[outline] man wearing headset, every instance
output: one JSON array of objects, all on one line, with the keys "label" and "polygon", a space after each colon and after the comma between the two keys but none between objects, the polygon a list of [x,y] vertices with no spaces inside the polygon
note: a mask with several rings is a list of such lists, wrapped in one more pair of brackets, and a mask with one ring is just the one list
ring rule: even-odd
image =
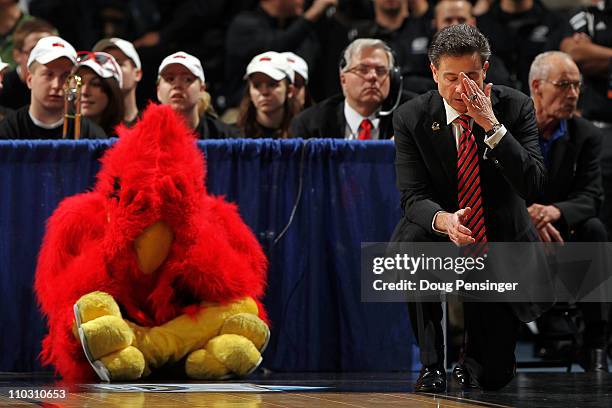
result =
[{"label": "man wearing headset", "polygon": [[391,115],[381,111],[383,106],[393,88],[398,86],[392,83],[394,58],[389,47],[381,40],[364,38],[353,41],[345,50],[340,65],[340,80],[343,94],[331,97],[312,107],[305,110],[293,119],[289,131],[290,137],[313,138],[342,138],[350,140],[367,140],[390,139],[393,134]]}]

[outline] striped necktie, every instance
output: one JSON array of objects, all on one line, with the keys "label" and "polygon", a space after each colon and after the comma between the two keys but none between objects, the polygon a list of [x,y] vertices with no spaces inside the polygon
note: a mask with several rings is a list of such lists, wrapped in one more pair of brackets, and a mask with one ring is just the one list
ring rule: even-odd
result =
[{"label": "striped necktie", "polygon": [[458,202],[460,210],[469,206],[472,211],[467,221],[464,225],[472,231],[472,237],[477,241],[475,245],[480,244],[474,251],[476,255],[482,254],[486,252],[486,247],[487,239],[480,183],[478,151],[476,142],[470,127],[470,117],[466,115],[462,115],[454,121],[462,127],[461,135],[459,139],[457,163],[458,185]]}]

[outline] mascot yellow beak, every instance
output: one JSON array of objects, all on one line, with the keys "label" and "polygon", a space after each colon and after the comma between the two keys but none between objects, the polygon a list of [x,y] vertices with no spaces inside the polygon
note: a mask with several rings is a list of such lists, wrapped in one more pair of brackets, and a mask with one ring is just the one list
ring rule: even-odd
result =
[{"label": "mascot yellow beak", "polygon": [[138,267],[146,275],[152,274],[164,261],[168,256],[173,239],[173,233],[170,227],[164,221],[159,221],[146,228],[134,241],[134,248],[136,252]]}]

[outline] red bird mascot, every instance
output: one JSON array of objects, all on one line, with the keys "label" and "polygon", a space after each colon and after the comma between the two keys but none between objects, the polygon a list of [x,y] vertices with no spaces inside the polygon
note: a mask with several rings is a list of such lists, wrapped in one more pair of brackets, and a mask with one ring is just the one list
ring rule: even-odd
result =
[{"label": "red bird mascot", "polygon": [[206,172],[203,155],[197,148],[194,135],[170,107],[151,104],[135,128],[119,128],[120,140],[104,155],[94,190],[64,199],[49,220],[36,269],[35,290],[42,311],[46,317],[49,331],[44,339],[41,356],[43,363],[54,365],[57,373],[67,379],[88,379],[96,374],[104,380],[137,380],[171,363],[184,362],[186,374],[191,378],[214,379],[248,375],[261,363],[261,354],[270,335],[260,300],[265,289],[267,261],[255,237],[241,219],[235,206],[208,194],[204,185]]}]

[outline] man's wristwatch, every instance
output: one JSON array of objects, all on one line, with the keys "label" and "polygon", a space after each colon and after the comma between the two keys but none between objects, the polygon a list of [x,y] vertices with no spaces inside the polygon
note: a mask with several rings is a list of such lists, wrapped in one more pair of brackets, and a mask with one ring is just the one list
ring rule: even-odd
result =
[{"label": "man's wristwatch", "polygon": [[485,132],[486,137],[490,137],[494,135],[502,126],[500,123],[495,123],[491,129],[489,131]]}]

